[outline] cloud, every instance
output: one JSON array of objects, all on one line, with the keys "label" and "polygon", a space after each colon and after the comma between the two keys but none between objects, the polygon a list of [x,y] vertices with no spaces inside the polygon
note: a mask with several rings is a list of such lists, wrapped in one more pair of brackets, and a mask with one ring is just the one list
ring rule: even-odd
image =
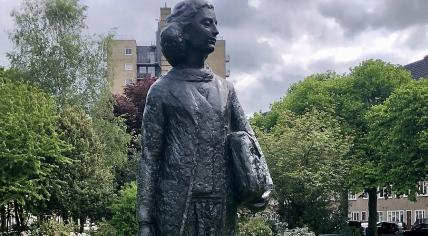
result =
[{"label": "cloud", "polygon": [[[235,84],[238,96],[247,114],[260,110],[265,111],[269,109],[269,105],[283,96],[291,84],[313,74],[333,70],[343,74],[364,60],[373,58],[380,59],[396,64],[406,64],[421,59],[428,54],[428,23],[428,0],[357,0],[353,1],[333,0],[228,0],[212,0],[218,19],[220,36],[226,40],[226,49],[231,58],[229,65],[231,72],[230,80]],[[154,1],[150,0],[124,0],[119,2],[115,0],[82,0],[88,7],[87,17],[88,31],[93,33],[104,34],[116,27],[117,36],[136,39],[139,45],[146,45],[154,43],[159,9],[166,1],[169,7],[175,5],[179,0]],[[21,1],[0,0],[0,59],[0,65],[7,61],[3,53],[12,49],[4,30],[11,30],[13,25],[9,15],[10,10],[19,5]]]},{"label": "cloud", "polygon": [[428,2],[424,0],[406,0],[408,1],[394,0],[363,1],[326,1],[318,6],[320,13],[327,18],[331,18],[338,22],[346,31],[352,35],[361,33],[366,30],[377,29],[384,29],[390,31],[398,30],[417,25],[423,25],[428,23],[428,16],[427,12],[428,6]]}]

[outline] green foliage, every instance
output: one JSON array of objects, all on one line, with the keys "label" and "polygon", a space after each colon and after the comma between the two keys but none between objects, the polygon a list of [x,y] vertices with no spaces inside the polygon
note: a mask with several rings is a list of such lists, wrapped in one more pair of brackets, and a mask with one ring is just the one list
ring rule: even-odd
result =
[{"label": "green foliage", "polygon": [[26,73],[26,80],[30,81],[44,90],[55,98],[59,106],[69,103],[81,105],[86,108],[92,105],[104,87],[109,87],[105,76],[106,68],[107,46],[109,38],[94,39],[83,34],[85,29],[86,7],[77,0],[24,0],[20,10],[12,11],[12,17],[15,22],[15,28],[9,36],[14,46],[14,50],[8,54],[11,66]]},{"label": "green foliage", "polygon": [[[61,151],[66,149],[64,161],[55,163],[62,159],[56,158],[57,153],[50,147],[40,148],[34,144],[37,154],[44,155],[43,151],[52,153],[43,158],[42,165],[34,163],[34,172],[15,171],[15,175],[26,174],[32,178],[42,176],[45,181],[40,191],[36,192],[31,190],[41,184],[26,181],[27,186],[21,183],[22,191],[27,190],[32,192],[21,202],[28,206],[25,211],[37,216],[48,215],[60,215],[67,221],[71,217],[82,222],[89,218],[93,223],[110,215],[109,205],[114,198],[118,184],[114,182],[117,170],[122,169],[127,161],[127,148],[130,138],[122,119],[116,118],[113,113],[113,104],[107,79],[107,58],[112,35],[96,38],[85,35],[86,7],[78,0],[24,0],[20,9],[11,13],[15,23],[15,29],[9,34],[14,47],[13,51],[8,54],[13,70],[0,70],[0,75],[12,77],[15,83],[30,84],[40,88],[53,97],[56,102],[37,97],[39,90],[29,101],[36,101],[20,112],[27,115],[19,115],[12,119],[17,123],[28,115],[35,119],[39,117],[31,111],[39,107],[38,102],[51,106],[52,114],[59,113],[55,118],[55,122],[50,133],[52,139],[57,139],[62,142],[54,147]],[[40,123],[40,131],[44,128],[53,118]],[[24,140],[29,140],[25,135],[26,125],[21,125]],[[43,169],[45,159],[50,169]],[[17,176],[22,182],[26,178]],[[14,199],[15,195],[7,198]],[[14,193],[8,189],[7,193]],[[80,231],[84,230],[81,224]]]},{"label": "green foliage", "polygon": [[327,232],[338,224],[331,212],[338,211],[333,207],[333,199],[338,198],[347,180],[350,164],[344,157],[350,151],[352,139],[342,131],[337,121],[326,113],[314,110],[301,115],[296,115],[290,112],[284,111],[278,114],[277,122],[270,132],[261,132],[256,129],[259,140],[266,156],[275,186],[275,196],[280,204],[280,213],[291,227],[302,227],[305,223],[317,232]]},{"label": "green foliage", "polygon": [[[103,223],[100,228],[95,235],[106,236],[113,235],[130,236],[137,235],[138,225],[136,216],[137,188],[136,182],[135,181],[128,184],[119,192],[119,196],[114,200],[110,208],[112,212],[112,218],[106,222]],[[110,230],[114,229],[114,231]]]},{"label": "green foliage", "polygon": [[83,220],[88,217],[93,220],[100,219],[107,214],[107,208],[114,194],[113,190],[113,170],[103,158],[103,144],[96,133],[91,119],[81,110],[75,107],[66,107],[61,111],[59,128],[61,131],[61,138],[68,143],[74,148],[65,154],[74,161],[72,164],[64,166],[58,174],[58,178],[62,180],[64,184],[58,193],[58,202],[63,206],[65,211],[70,212],[74,218]]},{"label": "green foliage", "polygon": [[[266,114],[257,114],[253,123],[259,126],[260,130],[269,132],[279,123],[278,119],[283,112],[290,111],[300,116],[314,109],[327,113],[336,120],[343,132],[354,137],[350,151],[346,155],[352,162],[349,180],[345,187],[349,186],[353,191],[357,192],[378,187],[388,186],[393,178],[401,179],[404,173],[408,173],[408,168],[414,168],[410,165],[402,165],[413,158],[403,154],[401,161],[408,160],[404,162],[388,162],[397,164],[389,169],[397,169],[395,173],[389,171],[387,176],[381,169],[383,162],[387,163],[389,159],[384,159],[385,155],[381,154],[373,141],[368,138],[371,120],[366,118],[372,107],[381,104],[398,88],[409,83],[412,79],[410,73],[399,66],[389,64],[379,60],[368,60],[353,68],[349,75],[340,75],[330,72],[310,76],[303,81],[292,86],[288,92],[287,96],[272,106],[272,111]],[[384,137],[378,134],[379,139]],[[381,140],[377,145],[382,144]]]},{"label": "green foliage", "polygon": [[74,232],[74,226],[70,224],[68,224],[60,223],[53,219],[48,219],[50,220],[42,222],[38,222],[30,227],[30,235],[35,235],[54,236],[69,236],[71,232]]},{"label": "green foliage", "polygon": [[283,234],[277,236],[315,236],[315,233],[311,232],[307,227],[302,227],[304,228],[300,228],[290,229],[286,230]]},{"label": "green foliage", "polygon": [[92,232],[91,236],[92,235],[97,236],[115,236],[119,235],[116,230],[112,225],[105,221],[103,221],[99,223],[98,228],[96,231]]},{"label": "green foliage", "polygon": [[0,205],[3,205],[13,200],[21,204],[35,200],[48,199],[51,193],[51,187],[59,184],[53,176],[53,172],[57,170],[59,166],[69,163],[67,158],[63,154],[68,148],[65,142],[61,141],[56,128],[58,119],[53,99],[42,91],[26,83],[20,82],[13,82],[9,78],[0,77],[0,180]]},{"label": "green foliage", "polygon": [[413,198],[417,192],[417,182],[425,178],[428,172],[428,105],[428,80],[424,79],[417,81],[413,81],[395,90],[387,100],[383,103],[373,107],[367,115],[370,131],[368,135],[368,139],[379,158],[378,167],[384,175],[385,180],[387,184],[392,184],[395,192],[405,194],[410,190]]},{"label": "green foliage", "polygon": [[114,116],[113,109],[114,101],[109,91],[105,90],[101,95],[90,112],[92,119],[94,130],[102,143],[102,155],[107,165],[111,166],[114,169],[121,168],[126,163],[127,159],[128,145],[132,137],[126,132],[126,126],[123,119]]},{"label": "green foliage", "polygon": [[240,222],[238,222],[238,236],[272,236],[272,230],[271,230],[267,221],[260,217],[252,217],[248,218],[240,219]]}]

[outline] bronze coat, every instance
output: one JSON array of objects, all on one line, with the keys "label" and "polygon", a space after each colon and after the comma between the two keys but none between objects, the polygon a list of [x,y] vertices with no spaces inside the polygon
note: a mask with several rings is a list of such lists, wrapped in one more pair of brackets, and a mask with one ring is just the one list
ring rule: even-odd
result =
[{"label": "bronze coat", "polygon": [[143,118],[143,154],[139,164],[138,216],[140,222],[151,223],[156,229],[157,235],[165,236],[170,235],[234,235],[236,212],[236,205],[234,201],[229,161],[225,154],[225,142],[227,134],[236,131],[246,131],[253,134],[231,83],[215,75],[208,69],[179,69],[175,68],[153,85],[149,92]]}]

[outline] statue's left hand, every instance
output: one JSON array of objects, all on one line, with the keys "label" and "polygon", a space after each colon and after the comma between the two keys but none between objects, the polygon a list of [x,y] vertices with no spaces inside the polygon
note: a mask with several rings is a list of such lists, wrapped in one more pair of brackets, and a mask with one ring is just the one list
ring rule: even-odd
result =
[{"label": "statue's left hand", "polygon": [[256,212],[264,210],[267,206],[269,202],[270,198],[270,195],[271,191],[268,191],[258,200],[257,201],[245,204],[246,207],[250,210],[254,212]]}]

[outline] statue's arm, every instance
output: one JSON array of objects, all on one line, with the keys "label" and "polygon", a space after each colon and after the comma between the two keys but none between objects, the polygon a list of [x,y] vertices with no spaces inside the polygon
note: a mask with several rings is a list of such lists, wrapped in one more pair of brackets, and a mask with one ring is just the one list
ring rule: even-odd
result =
[{"label": "statue's arm", "polygon": [[[232,85],[230,91],[231,113],[232,115],[231,120],[232,132],[241,131],[245,131],[249,134],[255,138],[255,134],[251,127],[239,102],[235,91]],[[270,190],[265,193],[259,200],[253,203],[249,203],[245,206],[254,211],[262,210],[266,207],[268,203],[270,198],[270,194],[273,187],[273,184],[270,175],[269,171],[267,169],[267,179]],[[260,153],[261,151],[260,147],[256,140]]]},{"label": "statue's arm", "polygon": [[254,132],[251,127],[246,116],[241,106],[235,91],[234,87],[230,84],[229,94],[229,98],[231,105],[231,131],[234,132],[241,131],[245,131],[250,134],[250,135],[255,136]]},{"label": "statue's arm", "polygon": [[139,162],[138,181],[138,219],[140,226],[143,225],[153,224],[153,217],[155,213],[155,192],[157,180],[159,173],[159,165],[163,151],[165,119],[162,98],[162,92],[160,88],[156,88],[156,83],[149,91],[143,116],[142,137],[142,146],[143,148],[142,155]]}]

